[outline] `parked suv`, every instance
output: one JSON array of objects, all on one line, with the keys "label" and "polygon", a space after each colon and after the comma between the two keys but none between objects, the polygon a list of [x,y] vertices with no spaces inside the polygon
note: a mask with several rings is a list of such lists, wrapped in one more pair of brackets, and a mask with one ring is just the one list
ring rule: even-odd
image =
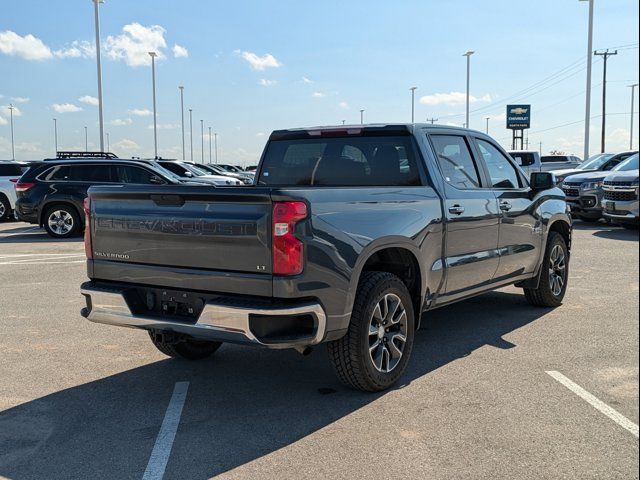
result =
[{"label": "parked suv", "polygon": [[[630,151],[616,154],[601,154],[595,155],[575,168],[571,168],[559,170],[552,170],[552,173],[556,176],[556,180],[560,184],[571,176],[588,172],[607,172],[612,170],[619,164],[637,152]],[[606,173],[601,176],[606,176]]]},{"label": "parked suv", "polygon": [[639,155],[635,154],[619,165],[605,178],[603,183],[604,195],[602,202],[605,217],[621,225],[626,228],[633,229],[638,228],[639,218]]},{"label": "parked suv", "polygon": [[0,161],[0,221],[4,221],[11,218],[15,205],[16,197],[15,184],[22,175],[28,168],[29,164],[11,161]]},{"label": "parked suv", "polygon": [[115,159],[111,160],[76,159],[59,160],[53,159],[32,165],[14,186],[17,194],[16,209],[17,218],[26,222],[39,225],[45,229],[49,235],[55,238],[66,238],[78,234],[84,226],[83,202],[87,195],[87,190],[94,185],[125,184],[150,185],[163,185],[180,183],[161,172],[139,162]]},{"label": "parked suv", "polygon": [[182,179],[186,181],[191,180],[196,180],[200,182],[212,184],[218,186],[238,186],[244,184],[241,180],[227,176],[213,174],[205,170],[200,168],[200,166],[193,163],[172,160],[158,159],[157,163],[165,169],[168,170]]},{"label": "parked suv", "polygon": [[[340,380],[358,389],[377,392],[393,385],[406,369],[423,312],[511,284],[523,288],[527,301],[536,306],[559,307],[567,290],[571,241],[571,221],[563,195],[549,172],[533,172],[529,180],[496,141],[479,131],[424,124],[321,127],[275,131],[270,136],[253,186],[226,188],[171,186],[161,189],[149,185],[97,186],[90,189],[85,247],[89,280],[81,286],[87,304],[81,314],[92,322],[146,329],[154,345],[166,355],[195,360],[213,355],[224,341],[277,349],[294,348],[303,353],[319,343],[327,343],[330,359]],[[127,221],[142,214],[146,222]]]},{"label": "parked suv", "polygon": [[541,171],[555,171],[559,169],[576,168],[583,162],[579,157],[572,155],[545,155],[541,157]]}]

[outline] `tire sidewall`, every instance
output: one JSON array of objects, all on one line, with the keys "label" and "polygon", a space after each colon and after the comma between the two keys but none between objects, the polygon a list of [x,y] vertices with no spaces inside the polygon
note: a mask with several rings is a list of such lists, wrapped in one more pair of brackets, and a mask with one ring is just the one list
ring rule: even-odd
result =
[{"label": "tire sidewall", "polygon": [[[365,307],[359,312],[361,316],[357,331],[359,349],[359,356],[362,360],[364,370],[371,381],[381,389],[387,388],[397,381],[404,372],[409,361],[413,347],[415,320],[412,301],[409,293],[402,281],[396,277],[388,277],[371,291],[365,300]],[[407,338],[400,363],[390,372],[386,373],[378,371],[373,364],[369,352],[369,326],[371,317],[376,306],[383,296],[390,293],[395,294],[400,298],[407,313]]]},{"label": "tire sidewall", "polygon": [[0,221],[5,221],[9,219],[10,219],[11,213],[11,207],[9,201],[3,196],[5,195],[0,195],[0,202],[4,208],[4,212],[0,215]]},{"label": "tire sidewall", "polygon": [[[545,254],[541,283],[546,290],[549,297],[557,301],[558,305],[562,303],[567,290],[570,270],[570,255],[565,242],[561,235],[554,232],[549,240]],[[556,245],[560,245],[563,250],[565,257],[565,273],[564,284],[561,293],[558,295],[554,295],[551,289],[549,278],[550,257],[553,250]]]},{"label": "tire sidewall", "polygon": [[[80,217],[78,213],[74,207],[65,205],[53,205],[46,208],[43,218],[43,224],[44,228],[49,235],[54,238],[69,238],[75,235],[77,235],[80,229]],[[68,233],[60,235],[51,230],[48,224],[48,220],[51,214],[57,210],[64,211],[68,213],[72,216],[74,223],[73,227]]]}]

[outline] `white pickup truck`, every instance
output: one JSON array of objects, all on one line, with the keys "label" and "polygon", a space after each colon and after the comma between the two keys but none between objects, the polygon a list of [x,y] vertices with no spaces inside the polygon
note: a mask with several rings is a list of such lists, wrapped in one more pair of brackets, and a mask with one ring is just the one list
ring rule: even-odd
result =
[{"label": "white pickup truck", "polygon": [[0,161],[0,221],[5,221],[11,217],[15,204],[16,199],[15,184],[24,172],[28,168],[27,164],[11,161]]}]

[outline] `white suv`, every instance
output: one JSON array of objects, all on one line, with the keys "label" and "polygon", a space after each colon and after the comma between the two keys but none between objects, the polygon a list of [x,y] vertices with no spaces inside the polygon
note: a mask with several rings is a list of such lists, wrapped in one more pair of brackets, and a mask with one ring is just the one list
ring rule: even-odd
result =
[{"label": "white suv", "polygon": [[0,221],[4,221],[10,218],[14,209],[16,199],[15,184],[17,181],[28,168],[28,164],[10,161],[0,161]]}]

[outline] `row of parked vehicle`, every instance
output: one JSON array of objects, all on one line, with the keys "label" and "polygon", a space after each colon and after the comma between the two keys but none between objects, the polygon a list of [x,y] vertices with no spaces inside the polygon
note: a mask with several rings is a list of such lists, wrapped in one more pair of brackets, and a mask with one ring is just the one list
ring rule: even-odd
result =
[{"label": "row of parked vehicle", "polygon": [[34,162],[0,162],[0,220],[9,219],[12,215],[19,220],[42,226],[51,237],[66,238],[79,234],[84,227],[83,203],[89,187],[96,185],[121,184],[154,185],[211,185],[228,187],[252,184],[255,173],[244,171],[236,166],[220,164],[209,165],[165,159],[121,159],[111,153],[99,152],[57,152],[56,157]]},{"label": "row of parked vehicle", "polygon": [[637,151],[627,151],[616,154],[602,153],[594,155],[584,162],[574,156],[540,156],[538,152],[526,151],[510,151],[511,155],[524,170],[533,171],[548,171],[554,174],[559,186],[563,189],[573,217],[586,222],[596,222],[603,218],[626,228],[638,228],[639,220],[639,185],[638,160],[639,156]]}]

